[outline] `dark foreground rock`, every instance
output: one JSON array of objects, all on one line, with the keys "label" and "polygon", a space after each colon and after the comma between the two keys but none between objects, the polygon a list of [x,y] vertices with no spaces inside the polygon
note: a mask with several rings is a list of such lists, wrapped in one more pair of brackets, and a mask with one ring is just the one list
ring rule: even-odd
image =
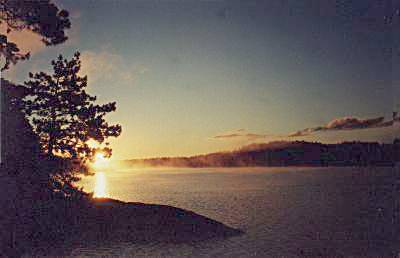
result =
[{"label": "dark foreground rock", "polygon": [[79,217],[79,221],[76,226],[79,228],[85,239],[99,240],[100,239],[109,239],[126,241],[143,242],[161,241],[164,242],[188,242],[199,241],[212,238],[223,238],[238,235],[243,233],[239,230],[231,228],[219,222],[197,214],[193,212],[165,205],[161,205],[138,203],[127,203],[111,199],[96,199],[93,203],[92,207],[84,215]]},{"label": "dark foreground rock", "polygon": [[216,238],[225,238],[241,234],[244,232],[229,227],[221,223],[189,211],[169,206],[139,203],[128,203],[108,198],[77,200],[60,199],[36,201],[32,207],[22,212],[16,212],[24,216],[12,216],[10,226],[3,226],[2,240],[10,239],[9,244],[0,252],[10,257],[17,257],[24,253],[46,254],[51,250],[60,250],[55,252],[59,254],[76,246],[104,243],[130,242],[141,243],[167,242],[172,243],[187,243]]}]

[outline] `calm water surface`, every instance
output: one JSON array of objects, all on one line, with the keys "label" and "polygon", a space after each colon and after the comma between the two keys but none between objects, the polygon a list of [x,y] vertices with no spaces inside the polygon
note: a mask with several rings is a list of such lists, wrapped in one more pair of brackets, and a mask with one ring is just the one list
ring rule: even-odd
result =
[{"label": "calm water surface", "polygon": [[96,177],[85,178],[80,184],[87,190],[103,191],[113,198],[129,201],[164,204],[191,210],[219,221],[233,227],[243,229],[247,234],[225,240],[213,240],[194,245],[177,245],[167,244],[141,245],[129,243],[111,244],[107,246],[83,247],[72,250],[69,256],[84,257],[387,257],[396,253],[396,245],[398,224],[396,219],[398,188],[394,169],[388,168],[256,168],[208,169],[136,169],[107,172],[101,176],[104,186],[95,185]]}]

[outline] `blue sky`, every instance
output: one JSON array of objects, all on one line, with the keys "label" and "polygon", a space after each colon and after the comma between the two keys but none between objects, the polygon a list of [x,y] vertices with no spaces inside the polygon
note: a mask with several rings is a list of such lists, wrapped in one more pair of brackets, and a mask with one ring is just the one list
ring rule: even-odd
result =
[{"label": "blue sky", "polygon": [[[70,1],[57,0],[57,4],[70,11],[72,22],[69,41],[57,47],[44,47],[33,44],[32,59],[19,64],[6,75],[19,83],[27,79],[27,71],[49,70],[49,63],[60,53],[70,58],[76,49],[82,53],[83,73],[88,74],[90,91],[99,96],[100,101],[117,101],[117,112],[109,116],[110,121],[121,123],[124,132],[120,138],[112,141],[116,158],[187,155],[232,149],[248,143],[287,139],[287,135],[302,129],[325,125],[335,119],[346,117],[366,119],[384,116],[390,120],[394,108],[393,95],[396,91],[391,76],[390,28],[385,22],[385,5],[376,1],[317,1],[246,1]],[[330,142],[349,140],[391,140],[395,129],[387,127],[357,130],[338,130],[314,133],[297,139]],[[216,135],[230,135],[238,137],[215,138]]]}]

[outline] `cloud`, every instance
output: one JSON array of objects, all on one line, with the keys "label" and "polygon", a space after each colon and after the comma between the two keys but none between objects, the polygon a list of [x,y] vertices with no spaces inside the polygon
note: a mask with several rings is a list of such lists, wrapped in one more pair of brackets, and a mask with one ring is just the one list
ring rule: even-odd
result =
[{"label": "cloud", "polygon": [[375,126],[382,123],[384,119],[384,117],[380,117],[368,119],[360,119],[352,117],[345,117],[343,118],[335,119],[330,122],[324,127],[317,128],[320,130],[332,130],[353,129],[358,129],[374,127]]},{"label": "cloud", "polygon": [[393,125],[395,121],[400,121],[400,117],[397,116],[397,112],[393,114],[393,119],[388,121],[384,121],[384,117],[378,117],[374,118],[362,119],[354,117],[348,117],[338,118],[334,119],[325,125],[316,127],[306,128],[302,130],[297,131],[288,135],[288,137],[300,137],[309,135],[315,132],[326,131],[352,130],[361,129],[375,128],[388,127]]},{"label": "cloud", "polygon": [[[0,34],[6,35],[9,41],[15,43],[21,51],[23,53],[30,52],[31,56],[32,56],[46,48],[46,45],[42,41],[42,36],[27,29],[21,30],[22,31],[13,30],[7,34],[7,26],[4,22],[0,24]],[[79,10],[69,12],[69,16],[72,25],[70,29],[65,30],[65,32],[68,37],[68,39],[63,45],[77,44],[79,39],[79,25],[78,21],[82,15]]]},{"label": "cloud", "polygon": [[111,73],[117,71],[117,66],[120,66],[122,61],[120,56],[111,53],[105,50],[99,52],[91,51],[83,51],[81,54],[81,63],[82,61],[80,73],[83,75],[87,75],[91,82],[96,81],[103,78],[108,77],[115,76]]},{"label": "cloud", "polygon": [[260,134],[247,132],[246,131],[245,129],[238,129],[238,130],[231,132],[226,132],[212,137],[215,139],[242,139],[251,140],[262,139],[267,137],[271,135],[264,134]]},{"label": "cloud", "polygon": [[245,140],[251,141],[270,138],[277,139],[284,139],[298,137],[302,137],[310,135],[316,132],[336,131],[347,130],[352,130],[374,128],[380,128],[389,127],[397,125],[400,127],[400,116],[397,112],[393,112],[393,116],[391,120],[385,121],[383,116],[381,117],[362,119],[354,117],[345,117],[333,119],[333,120],[322,126],[312,127],[297,131],[288,135],[282,135],[262,134],[249,132],[244,129],[239,129],[232,131],[225,132],[214,136],[213,135],[212,139],[226,140],[232,139]]},{"label": "cloud", "polygon": [[118,78],[124,81],[129,83],[133,83],[137,76],[145,73],[149,71],[149,70],[146,66],[142,64],[131,66],[126,64],[121,56],[115,53],[111,50],[107,48],[103,48],[102,50],[98,51],[93,51],[89,50],[81,52],[81,62],[82,62],[80,74],[88,76],[88,80],[92,83],[101,80],[108,80]]},{"label": "cloud", "polygon": [[0,34],[3,34],[7,36],[8,41],[15,43],[21,51],[23,53],[25,53],[30,52],[31,56],[42,50],[46,48],[46,45],[41,41],[42,37],[36,33],[26,29],[19,31],[14,31],[14,30],[7,34],[6,32],[8,27],[4,24],[6,23],[1,23],[0,26]]},{"label": "cloud", "polygon": [[230,138],[242,137],[243,135],[235,133],[231,134],[223,134],[214,136],[213,138],[217,139]]},{"label": "cloud", "polygon": [[[24,54],[29,52],[31,57],[35,56],[38,53],[48,48],[42,41],[42,36],[27,29],[21,30],[22,31],[13,30],[7,34],[7,27],[5,23],[0,23],[0,34],[3,34],[7,36],[8,41],[15,43],[22,53]],[[69,17],[72,25],[70,29],[65,30],[65,33],[68,38],[68,40],[62,44],[51,47],[59,49],[61,53],[64,46],[78,45],[79,41],[79,20],[82,14],[78,11],[73,11],[68,13],[71,15]],[[13,65],[7,70],[3,73],[10,79],[14,81],[18,79],[18,69]],[[32,69],[36,60],[31,58],[30,62],[33,64]],[[61,6],[58,3],[57,6]]]},{"label": "cloud", "polygon": [[[31,31],[26,29],[21,31],[11,31],[10,33],[6,33],[7,29],[5,23],[0,23],[0,34],[7,35],[7,41],[15,43],[20,50],[20,53],[25,54],[29,52],[31,57],[35,55],[36,53],[40,52],[46,48],[46,45],[41,41],[42,37],[35,33]],[[8,78],[14,81],[17,79],[17,70],[15,65],[11,65],[8,69],[4,71],[4,75]],[[5,62],[5,58],[1,58],[0,66],[3,66]]]}]

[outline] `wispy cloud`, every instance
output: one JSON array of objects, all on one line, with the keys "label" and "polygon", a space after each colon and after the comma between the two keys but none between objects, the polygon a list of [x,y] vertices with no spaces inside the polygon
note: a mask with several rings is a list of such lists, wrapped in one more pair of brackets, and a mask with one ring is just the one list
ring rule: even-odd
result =
[{"label": "wispy cloud", "polygon": [[354,117],[350,117],[336,118],[331,121],[325,125],[316,127],[306,128],[295,132],[288,135],[288,137],[300,137],[309,135],[315,132],[326,131],[352,130],[361,129],[375,128],[386,127],[392,126],[396,121],[400,121],[400,119],[397,115],[395,112],[392,120],[384,121],[384,117],[381,117],[362,119]]},{"label": "wispy cloud", "polygon": [[239,129],[218,134],[212,137],[212,139],[225,140],[244,140],[251,141],[271,139],[275,140],[279,140],[298,137],[302,137],[310,135],[317,132],[335,131],[348,130],[367,129],[372,128],[381,128],[393,126],[398,123],[400,127],[400,117],[397,112],[394,112],[391,120],[385,120],[383,116],[381,117],[369,118],[363,119],[355,117],[348,117],[336,118],[332,120],[323,126],[319,126],[307,128],[294,132],[288,135],[284,135],[266,134],[249,132],[244,129]]},{"label": "wispy cloud", "polygon": [[[35,33],[28,29],[20,30],[22,31],[13,30],[7,34],[7,26],[4,22],[0,24],[0,34],[6,35],[9,41],[17,44],[18,48],[24,53],[29,52],[32,57],[37,53],[45,49],[46,45],[42,41],[42,37],[37,33]],[[66,30],[65,32],[68,38],[68,40],[60,46],[66,45],[77,44],[79,40],[79,21],[81,14],[79,10],[69,11],[69,18],[72,24],[71,28]],[[61,5],[57,3],[58,6],[62,6]]]},{"label": "wispy cloud", "polygon": [[232,133],[234,134],[222,134],[214,136],[213,138],[218,139],[231,138],[242,137],[242,135],[237,133]]},{"label": "wispy cloud", "polygon": [[[13,30],[7,34],[7,28],[5,23],[0,24],[0,34],[6,35],[9,41],[15,43],[23,54],[29,52],[31,57],[30,61],[25,63],[31,63],[31,69],[35,70],[38,63],[38,59],[33,58],[36,54],[41,52],[49,47],[45,45],[42,41],[42,36],[27,29],[19,31]],[[81,16],[80,11],[69,11],[70,16],[69,16],[72,26],[68,29],[65,32],[68,39],[65,43],[55,46],[51,46],[51,48],[57,48],[62,53],[62,49],[66,46],[78,45],[79,41],[79,20]],[[10,79],[14,81],[18,80],[18,72],[19,74],[18,66],[12,66],[3,73]],[[61,6],[58,2],[56,6]]]},{"label": "wispy cloud", "polygon": [[0,34],[3,34],[7,36],[8,40],[9,41],[15,43],[21,51],[23,53],[25,53],[30,52],[31,56],[42,50],[46,48],[45,44],[41,41],[42,37],[38,35],[38,34],[26,29],[21,31],[11,31],[10,33],[6,33],[8,27],[4,24],[6,23],[1,23],[0,26]]},{"label": "wispy cloud", "polygon": [[[20,49],[21,53],[25,54],[29,52],[31,57],[32,57],[46,48],[46,45],[42,41],[42,37],[35,33],[31,31],[26,29],[21,31],[11,31],[10,33],[6,33],[7,29],[5,23],[0,23],[0,34],[3,34],[7,36],[7,40],[16,44],[19,49]],[[2,74],[12,81],[16,81],[18,76],[18,66],[12,65]],[[1,66],[4,64],[5,60],[1,59]]]},{"label": "wispy cloud", "polygon": [[101,80],[107,80],[112,79],[119,78],[128,83],[133,83],[137,76],[145,73],[149,71],[149,70],[146,66],[142,64],[130,66],[125,63],[122,57],[110,49],[106,47],[99,51],[95,51],[89,50],[81,52],[81,57],[82,65],[80,73],[83,75],[87,75],[90,82],[95,82]]},{"label": "wispy cloud", "polygon": [[252,140],[263,139],[272,135],[265,134],[261,134],[248,132],[244,129],[239,129],[237,130],[223,133],[213,136],[214,139],[239,139]]}]

